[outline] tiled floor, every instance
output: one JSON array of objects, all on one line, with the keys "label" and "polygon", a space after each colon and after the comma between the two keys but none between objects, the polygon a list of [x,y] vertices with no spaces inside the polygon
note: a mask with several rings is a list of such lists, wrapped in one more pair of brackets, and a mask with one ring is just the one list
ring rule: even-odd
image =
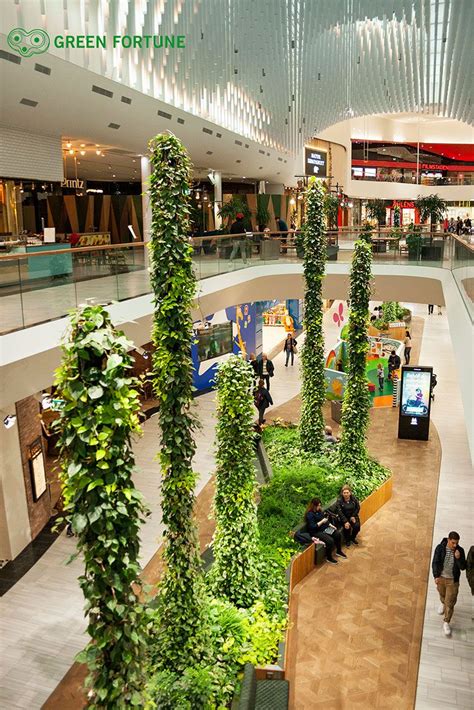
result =
[{"label": "tiled floor", "polygon": [[[74,541],[63,534],[24,577],[0,601],[0,705],[1,709],[26,708],[33,710],[39,708],[71,665],[76,652],[84,646],[83,600],[76,579],[80,569],[80,560],[66,567],[64,562],[74,549]],[[440,432],[444,450],[439,491],[449,491],[443,496],[437,512],[435,539],[453,526],[452,514],[464,539],[473,540],[468,525],[472,502],[470,497],[467,443],[463,427],[463,418],[457,383],[451,368],[452,351],[447,330],[447,323],[444,316],[425,324],[427,336],[423,344],[422,364],[434,364],[440,378],[433,417]],[[425,710],[437,708],[444,688],[443,677],[452,683],[456,679],[456,690],[448,689],[444,696],[443,708],[465,707],[473,686],[471,607],[464,579],[463,587],[455,614],[455,633],[452,641],[446,641],[439,632],[439,617],[432,617],[429,591],[419,689],[419,707]],[[143,528],[142,541],[142,564],[146,564],[155,552],[162,530],[160,519],[158,466],[154,459],[159,442],[156,422],[153,418],[146,423],[143,437],[136,443],[137,467],[136,481],[153,512]],[[195,468],[199,473],[198,491],[202,489],[210,477],[213,467],[213,437],[209,435],[214,421],[214,394],[210,393],[195,400],[203,426],[199,432]],[[276,406],[294,397],[299,391],[299,357],[294,368],[284,368],[281,354],[275,358],[276,374],[272,382],[272,394]],[[325,317],[326,343],[332,344],[338,331],[329,312]],[[426,690],[432,693],[426,700],[420,696]],[[452,444],[445,439],[451,435],[455,435]],[[434,639],[428,647],[430,632]],[[316,618],[315,632],[319,626]]]}]

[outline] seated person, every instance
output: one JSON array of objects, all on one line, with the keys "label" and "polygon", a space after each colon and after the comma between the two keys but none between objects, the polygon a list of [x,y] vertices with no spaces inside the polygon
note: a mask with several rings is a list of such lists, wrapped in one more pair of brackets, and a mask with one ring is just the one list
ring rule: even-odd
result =
[{"label": "seated person", "polygon": [[352,544],[359,545],[356,539],[361,527],[359,518],[360,504],[358,500],[352,493],[350,486],[344,485],[341,489],[339,497],[337,501],[337,510],[338,516],[343,526],[343,531],[347,547]]},{"label": "seated person", "polygon": [[399,369],[401,365],[401,358],[397,355],[395,350],[392,350],[390,355],[388,359],[388,379],[391,380],[393,372]]},{"label": "seated person", "polygon": [[313,498],[309,504],[305,516],[305,521],[307,525],[308,532],[315,542],[322,541],[325,545],[326,560],[331,563],[337,564],[337,560],[333,556],[334,547],[336,550],[336,555],[345,558],[346,556],[341,547],[341,534],[334,525],[330,524],[328,515],[322,511],[321,502],[319,498]]},{"label": "seated person", "polygon": [[333,435],[332,427],[330,426],[325,426],[324,431],[324,437],[326,442],[329,443],[338,443],[338,439]]}]

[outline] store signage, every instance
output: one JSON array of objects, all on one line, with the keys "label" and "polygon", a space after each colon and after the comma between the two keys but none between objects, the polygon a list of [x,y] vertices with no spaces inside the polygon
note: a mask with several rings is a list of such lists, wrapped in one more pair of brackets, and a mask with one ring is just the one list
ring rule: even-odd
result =
[{"label": "store signage", "polygon": [[56,48],[63,49],[107,49],[108,47],[126,49],[183,49],[186,45],[186,35],[114,35],[108,38],[106,35],[78,34],[57,35],[50,37],[48,33],[41,29],[36,28],[28,32],[22,28],[15,28],[10,31],[7,41],[11,49],[15,51],[22,57],[28,57],[46,52],[51,44]]},{"label": "store signage", "polygon": [[389,209],[395,209],[397,206],[401,209],[414,209],[415,205],[413,201],[409,201],[405,200],[406,201],[393,201],[393,202],[389,207]]},{"label": "store signage", "polygon": [[78,189],[84,189],[85,184],[85,180],[75,179],[63,179],[61,183],[61,187],[65,188]]},{"label": "store signage", "polygon": [[325,151],[317,150],[313,148],[305,148],[305,175],[312,175],[318,177],[327,177],[327,154]]}]

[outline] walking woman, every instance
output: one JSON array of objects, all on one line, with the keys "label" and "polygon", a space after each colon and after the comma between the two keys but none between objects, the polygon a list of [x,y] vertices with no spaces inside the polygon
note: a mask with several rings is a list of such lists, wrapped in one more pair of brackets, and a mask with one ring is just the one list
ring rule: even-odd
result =
[{"label": "walking woman", "polygon": [[411,343],[411,337],[410,332],[406,329],[406,334],[404,340],[404,347],[405,365],[409,365],[410,361],[410,355],[412,346]]},{"label": "walking woman", "polygon": [[335,526],[330,523],[327,515],[322,511],[321,502],[319,498],[313,498],[307,508],[305,519],[308,531],[314,541],[319,540],[325,544],[325,550],[327,561],[333,564],[338,562],[333,556],[334,549],[336,549],[336,556],[346,558],[346,554],[342,551],[341,542],[341,535]]},{"label": "walking woman", "polygon": [[352,493],[350,486],[344,485],[341,489],[339,497],[337,501],[337,509],[339,518],[343,526],[343,532],[347,546],[353,544],[358,545],[357,536],[361,527],[359,518],[360,504],[358,500]]},{"label": "walking woman", "polygon": [[288,333],[285,341],[283,350],[286,354],[286,358],[285,367],[287,367],[291,356],[291,366],[295,365],[294,364],[294,355],[297,349],[297,342],[292,333]]}]

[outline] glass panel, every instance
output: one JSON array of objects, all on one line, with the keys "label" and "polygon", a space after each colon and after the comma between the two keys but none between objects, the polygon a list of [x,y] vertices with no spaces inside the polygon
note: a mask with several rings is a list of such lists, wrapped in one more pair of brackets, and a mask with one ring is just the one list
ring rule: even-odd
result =
[{"label": "glass panel", "polygon": [[0,332],[4,333],[24,327],[22,307],[22,299],[20,283],[20,259],[0,260]]}]

